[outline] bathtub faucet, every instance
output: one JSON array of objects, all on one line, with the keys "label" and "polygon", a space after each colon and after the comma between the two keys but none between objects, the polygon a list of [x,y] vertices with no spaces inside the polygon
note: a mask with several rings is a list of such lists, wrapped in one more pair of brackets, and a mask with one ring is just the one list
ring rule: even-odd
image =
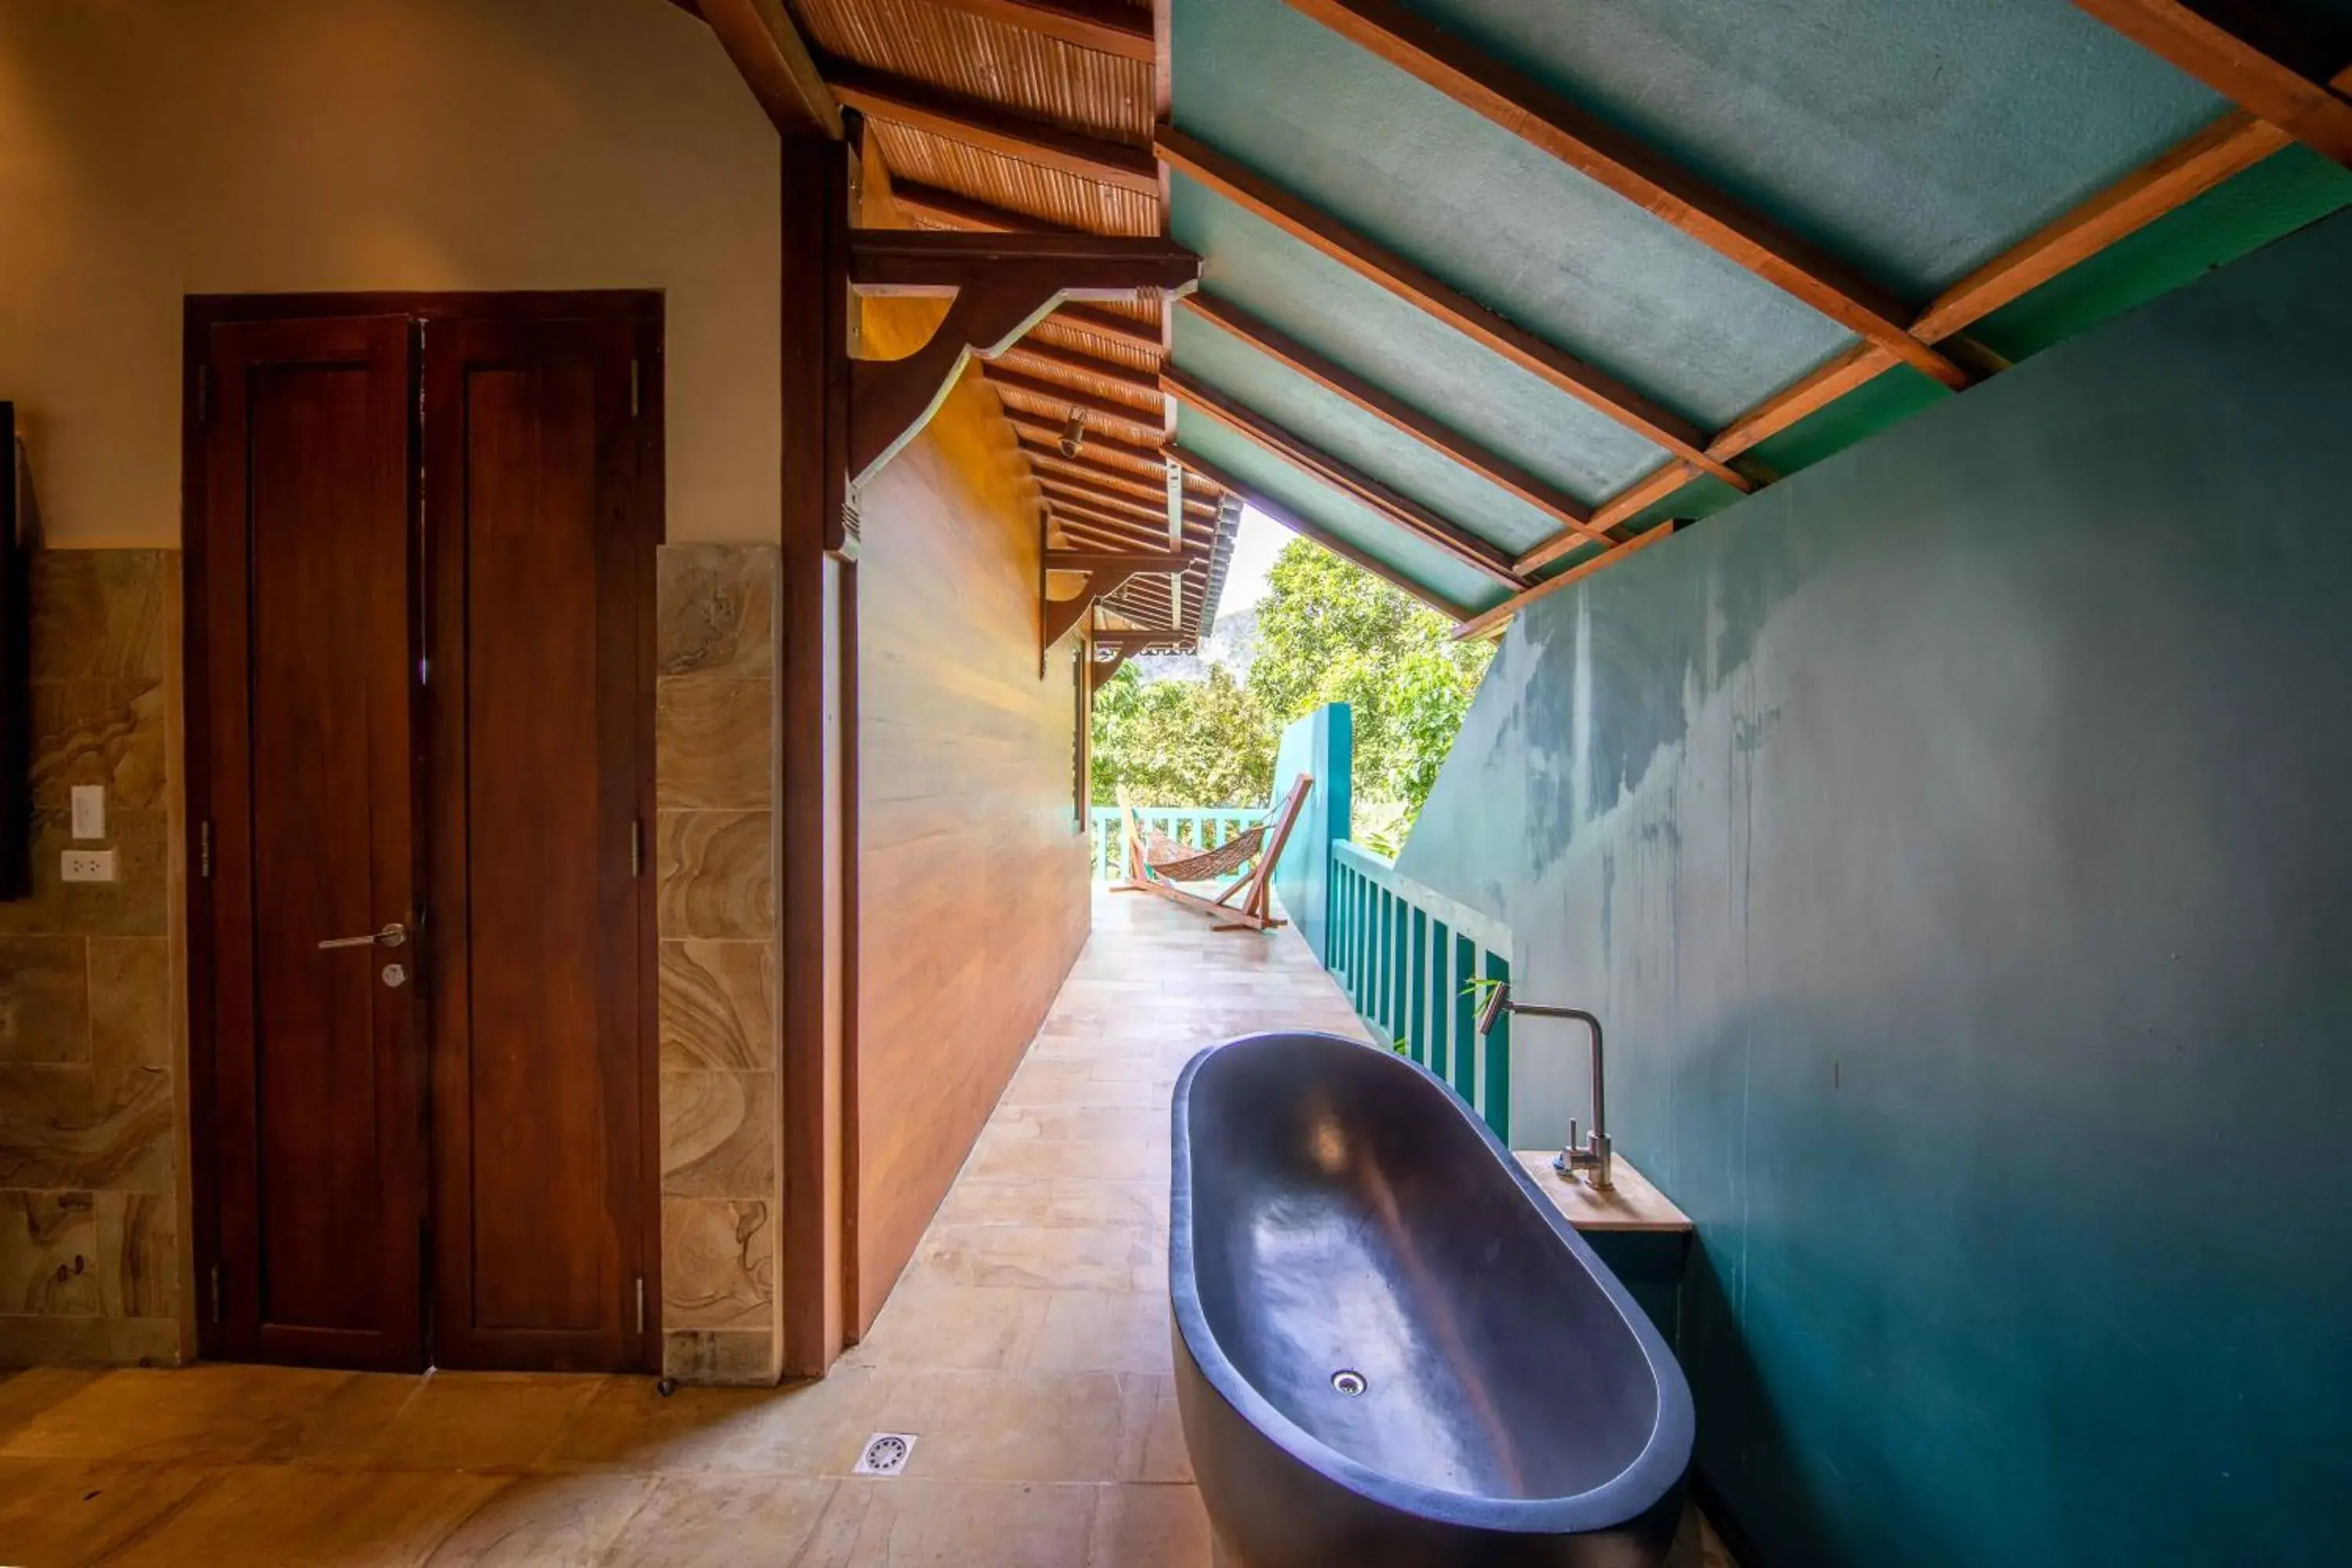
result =
[{"label": "bathtub faucet", "polygon": [[1508,983],[1496,983],[1481,1010],[1476,1024],[1478,1035],[1486,1036],[1506,1012],[1584,1022],[1591,1033],[1592,1130],[1589,1139],[1580,1138],[1577,1121],[1571,1119],[1568,1144],[1554,1159],[1554,1168],[1565,1178],[1580,1170],[1590,1172],[1589,1181],[1596,1190],[1612,1190],[1612,1142],[1606,1131],[1602,1025],[1593,1014],[1576,1008],[1515,1002]]}]

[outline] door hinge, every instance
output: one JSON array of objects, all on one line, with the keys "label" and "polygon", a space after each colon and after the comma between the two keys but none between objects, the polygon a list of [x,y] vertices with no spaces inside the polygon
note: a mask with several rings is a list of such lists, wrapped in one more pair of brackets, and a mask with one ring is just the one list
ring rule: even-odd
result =
[{"label": "door hinge", "polygon": [[212,1320],[215,1324],[223,1321],[223,1304],[221,1273],[218,1265],[211,1267],[209,1276],[210,1300]]},{"label": "door hinge", "polygon": [[634,818],[631,825],[630,842],[630,867],[632,877],[641,877],[643,873],[643,818]]},{"label": "door hinge", "polygon": [[641,1274],[635,1279],[635,1318],[636,1332],[641,1335],[646,1331],[646,1281]]},{"label": "door hinge", "polygon": [[213,873],[212,824],[207,820],[198,824],[198,875],[201,879],[209,879]]},{"label": "door hinge", "polygon": [[629,413],[632,419],[638,418],[641,411],[641,393],[642,360],[633,358],[630,363],[629,382]]}]

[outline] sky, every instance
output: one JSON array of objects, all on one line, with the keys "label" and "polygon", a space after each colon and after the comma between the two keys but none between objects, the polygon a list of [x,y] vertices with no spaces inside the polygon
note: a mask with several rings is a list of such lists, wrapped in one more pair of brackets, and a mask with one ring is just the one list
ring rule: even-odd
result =
[{"label": "sky", "polygon": [[1267,574],[1276,557],[1295,535],[1252,507],[1244,506],[1216,611],[1219,616],[1236,615],[1259,604],[1268,591]]}]

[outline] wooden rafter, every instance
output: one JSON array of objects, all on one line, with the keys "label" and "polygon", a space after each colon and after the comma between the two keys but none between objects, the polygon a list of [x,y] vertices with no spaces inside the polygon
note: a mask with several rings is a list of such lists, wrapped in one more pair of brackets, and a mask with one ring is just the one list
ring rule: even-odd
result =
[{"label": "wooden rafter", "polygon": [[1852,268],[1508,66],[1390,0],[1289,0],[1291,5],[1603,186],[1948,387],[1963,387],[1971,380],[1967,371],[1906,330],[1914,310]]},{"label": "wooden rafter", "polygon": [[1097,572],[1124,570],[1139,573],[1181,571],[1196,558],[1188,552],[1116,552],[1047,550],[1045,564],[1049,571]]},{"label": "wooden rafter", "polygon": [[911,215],[950,228],[971,232],[1028,233],[1074,233],[1078,231],[1059,224],[1012,211],[955,192],[920,182],[894,179],[890,193],[900,207]]},{"label": "wooden rafter", "polygon": [[1753,487],[1748,478],[1706,454],[1706,435],[1694,423],[1472,300],[1388,249],[1343,226],[1298,196],[1180,132],[1163,126],[1155,141],[1160,160],[1362,277],[1654,443],[1744,490]]},{"label": "wooden rafter", "polygon": [[1167,526],[1164,515],[1155,516],[1148,512],[1125,510],[1125,504],[1094,500],[1048,490],[1046,498],[1049,510],[1057,517],[1138,530],[1149,530],[1160,538],[1166,537]]},{"label": "wooden rafter", "polygon": [[[1058,383],[990,363],[982,369],[988,382],[1070,408],[1086,410],[1091,417],[1108,419],[1148,433],[1154,440],[1164,436],[1164,412],[1141,410],[1132,405],[1082,393]],[[1094,446],[1098,438],[1090,432],[1086,445]]]},{"label": "wooden rafter", "polygon": [[2074,0],[2077,6],[2256,116],[2342,165],[2352,168],[2352,100],[2344,96],[2342,79],[2327,79],[2342,60],[2315,61],[2315,44],[2294,37],[2294,24],[2265,8],[2261,0],[2231,0],[2228,5],[2192,6],[2179,0]]},{"label": "wooden rafter", "polygon": [[1065,304],[1052,318],[1056,324],[1154,353],[1165,353],[1160,331],[1150,323],[1108,310],[1078,303]]},{"label": "wooden rafter", "polygon": [[817,135],[838,141],[845,133],[840,110],[816,62],[779,0],[700,0],[695,8],[713,32],[779,132],[791,136]]},{"label": "wooden rafter", "polygon": [[1211,461],[1180,445],[1172,452],[1183,467],[1219,486],[1292,531],[1317,543],[1389,583],[1452,620],[1459,622],[1468,619],[1473,612],[1340,536],[1295,514],[1288,508],[1245,485]]},{"label": "wooden rafter", "polygon": [[[1156,469],[1164,467],[1165,458],[1160,447],[1139,445],[1103,434],[1090,424],[1084,434],[1079,462],[1087,463],[1105,453],[1121,460],[1151,465]],[[1033,437],[1049,445],[1057,446],[1064,428],[1061,424],[1020,410],[1007,408],[1007,419],[1023,437]],[[1132,470],[1118,469],[1131,476]],[[1121,417],[1143,417],[1123,414]]]},{"label": "wooden rafter", "polygon": [[1158,394],[1157,374],[1075,350],[1026,340],[1007,351],[1049,375],[1056,370],[1093,377],[1147,396]]},{"label": "wooden rafter", "polygon": [[1041,474],[1036,479],[1050,505],[1087,509],[1101,516],[1128,518],[1165,528],[1165,512],[1152,504],[1122,497],[1094,492],[1069,481]]},{"label": "wooden rafter", "polygon": [[1035,121],[989,101],[966,97],[842,59],[828,58],[821,62],[824,75],[840,103],[861,112],[1011,158],[1154,197],[1159,194],[1159,174],[1150,153],[1139,148]]},{"label": "wooden rafter", "polygon": [[1290,465],[1348,495],[1462,563],[1516,590],[1524,585],[1513,569],[1509,553],[1308,443],[1181,371],[1172,369],[1163,374],[1163,384],[1186,406],[1193,408]]},{"label": "wooden rafter", "polygon": [[1149,64],[1156,54],[1151,25],[1131,6],[1115,0],[935,0],[953,9],[1037,33],[1073,46]]},{"label": "wooden rafter", "polygon": [[1606,533],[1591,526],[1591,509],[1509,460],[1427,416],[1381,388],[1315,353],[1237,305],[1197,292],[1184,300],[1184,307],[1265,355],[1552,518],[1560,527],[1606,540]]},{"label": "wooden rafter", "polygon": [[1501,628],[1528,605],[1578,581],[1615,564],[1670,535],[1674,531],[1672,524],[1661,523],[1622,543],[1612,545],[1605,551],[1528,588],[1488,610],[1464,620],[1454,632],[1457,639],[1475,638]]},{"label": "wooden rafter", "polygon": [[[1928,341],[1942,342],[2291,144],[2285,132],[2248,114],[2231,113],[2180,142],[2063,215],[1959,281],[1923,310],[1912,330]],[[1896,361],[1875,344],[1864,342],[1769,397],[1724,427],[1709,443],[1709,452],[1722,460],[1738,456],[1894,367]],[[1612,526],[1662,500],[1697,475],[1695,467],[1679,461],[1666,464],[1602,503],[1592,515],[1595,525]],[[1522,574],[1533,573],[1580,547],[1582,537],[1563,530],[1520,556],[1516,563]],[[2336,77],[2337,85],[2352,89],[2352,68]]]},{"label": "wooden rafter", "polygon": [[[1156,505],[1165,493],[1165,484],[1155,485],[1133,476],[1129,471],[1067,458],[1048,444],[1024,439],[1022,445],[1043,483],[1049,477],[1076,489],[1113,498]],[[1186,497],[1183,505],[1188,515],[1215,517],[1218,509],[1213,502]]]}]

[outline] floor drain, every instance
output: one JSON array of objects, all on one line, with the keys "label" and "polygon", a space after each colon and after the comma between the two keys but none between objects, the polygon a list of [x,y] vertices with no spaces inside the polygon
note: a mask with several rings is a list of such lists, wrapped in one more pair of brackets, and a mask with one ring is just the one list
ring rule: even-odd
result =
[{"label": "floor drain", "polygon": [[894,1477],[903,1472],[917,1437],[911,1434],[880,1433],[870,1436],[852,1473],[858,1476]]},{"label": "floor drain", "polygon": [[1368,1382],[1360,1373],[1351,1370],[1340,1370],[1332,1375],[1331,1384],[1335,1390],[1342,1395],[1352,1397],[1362,1395],[1368,1390]]}]

